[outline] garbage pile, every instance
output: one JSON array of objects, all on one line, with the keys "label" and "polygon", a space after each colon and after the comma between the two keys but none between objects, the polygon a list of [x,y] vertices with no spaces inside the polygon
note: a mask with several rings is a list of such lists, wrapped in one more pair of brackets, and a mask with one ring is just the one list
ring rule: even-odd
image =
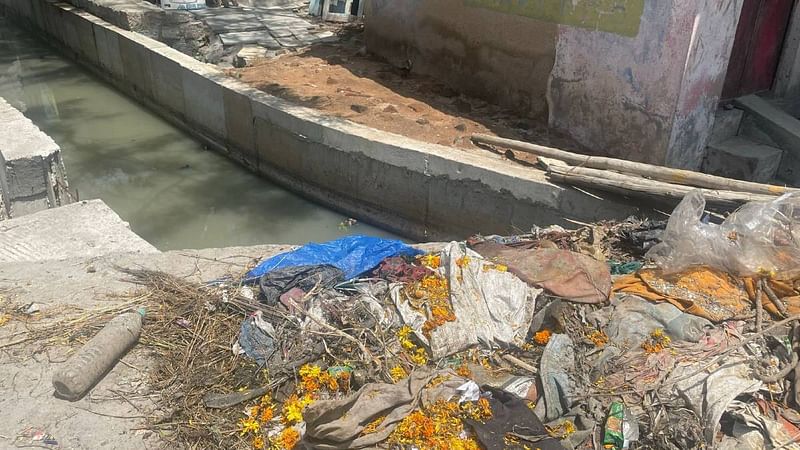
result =
[{"label": "garbage pile", "polygon": [[[592,224],[573,231],[552,227],[517,236],[477,236],[424,251],[398,241],[360,236],[307,245],[262,261],[239,280],[216,283],[218,302],[195,302],[203,313],[179,324],[185,335],[201,333],[213,313],[236,321],[236,310],[245,313],[226,352],[236,357],[204,361],[191,356],[211,346],[194,337],[186,342],[197,351],[180,353],[186,361],[171,364],[209,369],[207,375],[157,371],[156,382],[167,388],[192,378],[205,389],[180,394],[164,424],[180,417],[192,431],[182,435],[190,444],[208,447],[271,449],[455,449],[800,448],[800,369],[796,370],[800,338],[800,243],[795,232],[800,223],[800,197],[790,194],[768,203],[749,203],[717,225],[704,214],[703,196],[695,192],[684,199],[667,222],[637,221]],[[226,411],[212,420],[207,411]],[[193,404],[202,391],[202,405]]]}]

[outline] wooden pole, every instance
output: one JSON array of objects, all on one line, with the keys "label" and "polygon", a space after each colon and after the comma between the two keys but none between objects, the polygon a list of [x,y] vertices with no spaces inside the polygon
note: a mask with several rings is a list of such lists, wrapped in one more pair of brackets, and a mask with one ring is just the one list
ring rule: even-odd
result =
[{"label": "wooden pole", "polygon": [[[658,198],[667,200],[678,201],[690,192],[699,188],[661,182],[635,176],[594,169],[561,165],[549,165],[548,170],[548,176],[554,181],[570,184],[587,188],[592,188],[634,197],[647,199]],[[774,196],[733,191],[701,189],[704,197],[709,204],[730,207],[737,207],[744,203],[754,201],[774,201]]]},{"label": "wooden pole", "polygon": [[494,145],[536,155],[560,160],[572,165],[594,169],[612,170],[637,175],[661,182],[693,186],[709,189],[717,189],[775,196],[791,192],[800,192],[800,189],[744,181],[715,176],[687,170],[677,169],[612,158],[582,155],[544,146],[487,135],[476,134],[472,136],[472,142]]}]

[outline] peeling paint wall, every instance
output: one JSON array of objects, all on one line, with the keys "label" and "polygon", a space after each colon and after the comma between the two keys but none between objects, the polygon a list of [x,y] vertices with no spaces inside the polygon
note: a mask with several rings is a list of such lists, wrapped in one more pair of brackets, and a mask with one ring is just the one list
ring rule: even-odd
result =
[{"label": "peeling paint wall", "polygon": [[743,0],[695,0],[699,9],[694,21],[690,37],[689,47],[669,143],[664,163],[669,166],[696,170],[701,166],[706,152],[705,148],[713,127],[715,114],[724,83]]},{"label": "peeling paint wall", "polygon": [[653,163],[663,163],[667,147],[689,41],[696,0],[658,0],[646,2],[638,36],[630,37],[567,26],[560,26],[555,65],[552,72],[550,86],[550,123],[554,128],[566,131],[582,144],[616,157],[632,159]]},{"label": "peeling paint wall", "polygon": [[367,49],[413,71],[434,75],[461,91],[493,100],[533,116],[546,113],[551,126],[569,134],[581,144],[607,155],[639,161],[696,169],[700,167],[724,78],[743,0],[372,0],[367,6]]}]

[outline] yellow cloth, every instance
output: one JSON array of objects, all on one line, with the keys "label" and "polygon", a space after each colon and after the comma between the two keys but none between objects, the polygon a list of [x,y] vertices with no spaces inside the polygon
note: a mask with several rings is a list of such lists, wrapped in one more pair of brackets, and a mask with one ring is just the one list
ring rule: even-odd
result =
[{"label": "yellow cloth", "polygon": [[[618,278],[614,283],[613,292],[619,292],[633,294],[654,302],[667,301],[685,312],[719,322],[747,315],[755,302],[755,281],[751,278],[737,279],[721,271],[702,266],[694,266],[676,274],[664,275],[658,269],[643,269],[636,273]],[[770,286],[777,296],[783,300],[790,315],[800,313],[800,292],[795,291],[793,282],[770,280]],[[764,293],[762,297],[762,304],[765,310],[778,317],[778,311]]]}]

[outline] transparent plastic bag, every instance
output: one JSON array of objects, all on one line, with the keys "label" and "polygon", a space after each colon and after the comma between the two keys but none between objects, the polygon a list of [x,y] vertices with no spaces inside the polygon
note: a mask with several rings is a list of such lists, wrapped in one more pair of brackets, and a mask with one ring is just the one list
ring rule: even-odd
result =
[{"label": "transparent plastic bag", "polygon": [[700,190],[688,194],[674,210],[662,238],[662,242],[653,247],[646,255],[667,273],[674,273],[694,265],[704,265],[723,270],[733,275],[744,276],[763,274],[778,276],[800,271],[800,193],[792,193],[784,195],[771,202],[752,202],[744,205],[732,214],[720,225],[703,222],[705,200]]}]

